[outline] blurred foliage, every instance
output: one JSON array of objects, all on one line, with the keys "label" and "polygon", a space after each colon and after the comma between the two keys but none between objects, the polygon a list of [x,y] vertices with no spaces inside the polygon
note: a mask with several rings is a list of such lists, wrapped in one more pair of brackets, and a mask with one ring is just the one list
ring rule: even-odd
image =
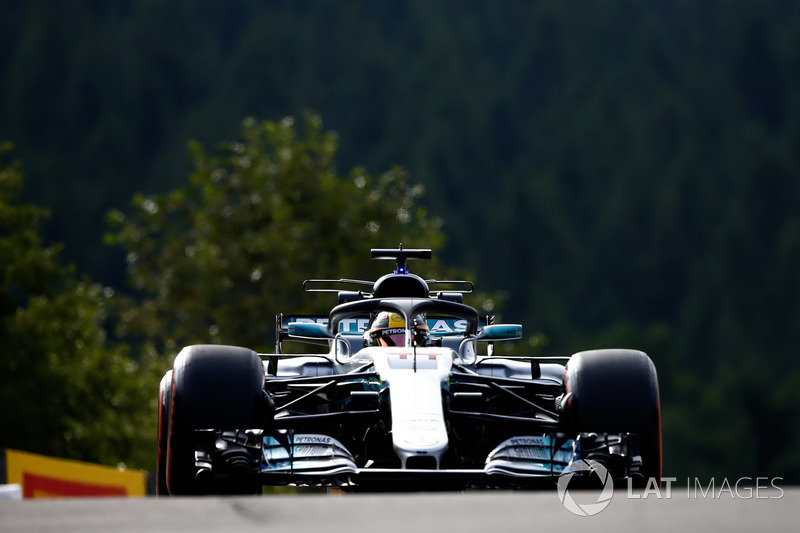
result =
[{"label": "blurred foliage", "polygon": [[155,428],[155,404],[152,391],[155,367],[148,359],[132,360],[125,345],[108,338],[104,329],[112,291],[75,276],[72,267],[63,264],[58,247],[41,243],[38,227],[47,214],[43,209],[19,203],[24,177],[19,164],[8,161],[10,146],[0,147],[0,257],[4,258],[0,276],[0,343],[3,347],[0,368],[0,425],[3,446],[52,455],[112,464],[125,463],[130,466],[150,467],[156,431],[142,431],[142,427]]},{"label": "blurred foliage", "polygon": [[[309,113],[300,125],[290,117],[278,122],[245,119],[240,140],[224,143],[212,154],[197,142],[190,145],[194,167],[187,186],[161,195],[136,197],[132,215],[113,210],[109,218],[117,230],[107,241],[125,248],[132,282],[143,297],[131,301],[121,317],[122,336],[143,341],[151,354],[174,355],[184,344],[223,343],[247,346],[263,352],[273,352],[276,313],[327,313],[336,302],[332,294],[302,294],[304,278],[343,278],[372,280],[392,269],[390,263],[369,261],[370,247],[442,248],[444,240],[439,221],[418,204],[423,188],[410,183],[400,167],[372,176],[360,167],[345,175],[338,174],[334,164],[338,141],[336,134],[324,131],[319,117]],[[425,277],[445,272],[438,260],[424,265]]]},{"label": "blurred foliage", "polygon": [[[659,369],[664,410],[665,472],[676,476],[779,475],[800,482],[800,387],[796,340],[800,325],[800,110],[800,3],[783,0],[689,0],[634,2],[628,0],[524,1],[260,2],[256,0],[147,2],[78,0],[67,4],[39,1],[13,2],[0,21],[0,139],[13,140],[26,166],[29,201],[54,211],[46,235],[65,244],[64,255],[107,285],[123,286],[126,249],[134,250],[133,239],[111,249],[101,243],[104,214],[139,193],[137,213],[118,221],[119,239],[147,205],[174,227],[164,243],[176,257],[201,237],[194,221],[165,210],[170,203],[202,202],[204,187],[185,153],[185,139],[197,139],[200,147],[239,136],[241,117],[298,116],[312,108],[341,136],[337,157],[345,169],[363,165],[365,176],[398,163],[427,191],[414,204],[441,219],[447,242],[430,242],[442,262],[474,270],[485,290],[506,292],[506,305],[495,307],[505,320],[524,323],[531,353],[566,354],[593,347],[624,346],[646,349]],[[177,284],[201,273],[173,270],[142,243],[135,259],[160,274],[129,270],[144,299],[163,320],[165,311],[150,291],[161,282],[175,303],[188,304],[193,296]],[[206,295],[218,304],[203,316],[167,316],[169,324],[184,323],[198,341],[232,333],[237,324],[219,324],[220,296]],[[310,265],[298,251],[298,277],[354,274],[358,266],[330,260],[324,272]],[[269,345],[271,300],[266,298],[252,335],[255,347]],[[218,235],[209,234],[210,275],[238,259],[215,249]],[[123,320],[132,341],[158,329],[141,313],[138,322]],[[248,253],[256,266],[281,262],[264,254],[254,238]],[[206,164],[237,157],[229,147],[203,157]],[[245,268],[228,281],[259,291]],[[300,218],[283,230],[307,235]],[[240,226],[240,238],[261,228]],[[141,218],[143,237],[151,223]],[[278,268],[276,281],[290,275]],[[233,173],[235,162],[219,167]]]}]

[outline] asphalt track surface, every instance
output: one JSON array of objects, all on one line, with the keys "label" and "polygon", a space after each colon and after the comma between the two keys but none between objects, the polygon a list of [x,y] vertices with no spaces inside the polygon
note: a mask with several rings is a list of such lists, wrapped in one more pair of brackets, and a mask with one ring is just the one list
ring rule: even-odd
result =
[{"label": "asphalt track surface", "polygon": [[[590,530],[603,532],[746,531],[797,531],[800,520],[800,488],[787,488],[769,493],[773,498],[740,498],[724,493],[717,497],[693,497],[684,490],[675,489],[669,498],[651,495],[646,499],[629,499],[625,490],[616,491],[607,508],[594,516],[582,517],[572,514],[561,503],[555,491],[521,492],[486,491],[459,493],[281,495],[253,497],[82,499],[0,501],[0,532],[190,532],[194,533],[217,532],[340,532],[410,533],[517,532]],[[595,502],[597,493],[584,492],[573,499],[580,504]]]}]

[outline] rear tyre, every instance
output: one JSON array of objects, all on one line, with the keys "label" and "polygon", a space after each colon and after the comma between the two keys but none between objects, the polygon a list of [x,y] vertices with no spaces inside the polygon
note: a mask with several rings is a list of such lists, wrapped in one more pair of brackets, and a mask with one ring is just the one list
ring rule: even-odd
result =
[{"label": "rear tyre", "polygon": [[227,430],[232,429],[251,429],[263,427],[265,417],[263,388],[264,384],[264,369],[262,361],[254,351],[239,347],[215,345],[196,345],[184,348],[176,358],[172,374],[166,466],[166,485],[170,494],[183,495],[206,493],[255,493],[259,488],[253,475],[225,481],[224,485],[205,480],[202,484],[196,479],[195,452],[197,445],[195,429]]},{"label": "rear tyre", "polygon": [[642,458],[642,474],[645,479],[654,478],[660,484],[662,472],[661,416],[658,381],[655,366],[648,356],[640,351],[615,349],[580,352],[571,357],[566,368],[565,381],[567,392],[571,393],[567,405],[567,420],[571,430],[580,433],[634,433],[638,435],[640,454]]}]

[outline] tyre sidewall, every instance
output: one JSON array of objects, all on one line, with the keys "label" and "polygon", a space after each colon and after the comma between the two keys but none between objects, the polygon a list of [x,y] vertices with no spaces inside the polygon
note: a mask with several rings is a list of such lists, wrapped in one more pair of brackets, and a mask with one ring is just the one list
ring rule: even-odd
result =
[{"label": "tyre sidewall", "polygon": [[170,408],[171,404],[172,375],[173,371],[169,370],[163,377],[160,383],[158,402],[158,422],[156,480],[156,495],[168,495],[167,482],[167,460]]}]

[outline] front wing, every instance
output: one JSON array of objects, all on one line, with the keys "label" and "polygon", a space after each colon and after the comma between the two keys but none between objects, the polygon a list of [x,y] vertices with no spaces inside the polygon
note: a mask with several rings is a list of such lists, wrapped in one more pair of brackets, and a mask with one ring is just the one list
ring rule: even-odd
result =
[{"label": "front wing", "polygon": [[508,439],[495,448],[487,457],[484,468],[430,470],[432,469],[358,467],[350,451],[333,437],[319,434],[294,434],[286,432],[267,434],[260,430],[224,431],[202,430],[208,444],[215,440],[217,452],[199,457],[198,465],[217,472],[226,470],[224,462],[239,453],[239,465],[256,474],[261,485],[281,486],[285,485],[331,487],[358,490],[419,490],[422,486],[427,490],[475,488],[518,488],[525,489],[552,488],[561,474],[577,459],[603,456],[605,465],[609,460],[616,462],[620,479],[636,475],[640,462],[635,454],[635,437],[630,435],[612,435],[582,434],[573,439],[562,436],[521,436]]}]

